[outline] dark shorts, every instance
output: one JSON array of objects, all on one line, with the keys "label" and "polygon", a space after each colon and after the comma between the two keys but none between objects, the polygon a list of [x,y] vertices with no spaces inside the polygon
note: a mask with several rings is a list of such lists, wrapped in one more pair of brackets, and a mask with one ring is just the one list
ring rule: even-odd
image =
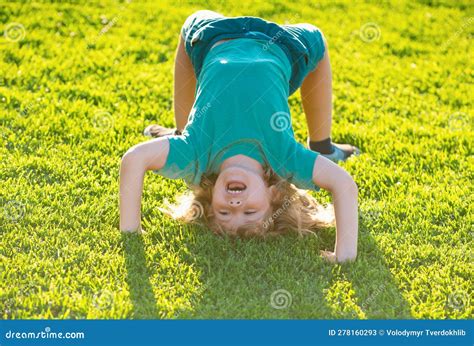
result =
[{"label": "dark shorts", "polygon": [[247,16],[241,17],[226,17],[218,13],[207,10],[199,10],[187,18],[181,30],[181,35],[184,39],[186,51],[192,62],[197,78],[199,75],[206,55],[215,43],[223,39],[242,38],[253,38],[266,40],[268,45],[277,44],[286,54],[290,62],[292,70],[289,89],[291,95],[300,87],[307,74],[316,68],[317,64],[324,56],[325,47],[322,32],[316,27],[307,23],[288,25],[281,25],[256,17]]}]

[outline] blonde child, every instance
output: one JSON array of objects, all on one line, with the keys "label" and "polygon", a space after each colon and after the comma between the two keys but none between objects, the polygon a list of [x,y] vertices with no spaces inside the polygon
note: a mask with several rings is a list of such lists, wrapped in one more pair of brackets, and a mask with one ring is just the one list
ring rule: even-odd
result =
[{"label": "blonde child", "polygon": [[[325,189],[332,193],[336,223],[336,242],[334,251],[322,251],[322,256],[333,263],[356,259],[358,230],[357,187],[351,176],[334,162],[342,161],[357,153],[357,149],[350,145],[333,144],[331,140],[332,86],[331,72],[326,42],[320,30],[311,24],[280,25],[255,17],[225,17],[215,12],[203,10],[189,16],[182,28],[175,60],[174,105],[176,129],[170,129],[157,125],[148,126],[144,133],[155,138],[130,148],[122,159],[120,174],[120,229],[126,232],[141,232],[140,219],[141,196],[145,172],[150,170],[172,179],[182,178],[187,182],[192,192],[179,199],[178,205],[167,208],[168,214],[185,221],[205,223],[214,233],[245,237],[266,237],[289,232],[308,233],[328,225],[327,209],[320,206],[305,190]],[[292,128],[288,99],[300,86],[303,106],[309,132],[308,149],[295,140]]]}]

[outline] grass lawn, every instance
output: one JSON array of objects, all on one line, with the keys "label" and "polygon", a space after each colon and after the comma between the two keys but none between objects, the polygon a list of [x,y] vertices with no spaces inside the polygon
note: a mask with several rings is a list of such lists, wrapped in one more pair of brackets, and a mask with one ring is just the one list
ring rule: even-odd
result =
[{"label": "grass lawn", "polygon": [[[0,160],[0,316],[4,319],[41,318],[473,318],[473,276],[473,64],[474,8],[471,1],[419,1],[375,3],[289,0],[268,2],[246,1],[198,1],[142,2],[94,1],[85,6],[79,0],[59,3],[10,1],[0,6]],[[334,140],[356,144],[364,154],[342,165],[354,176],[360,191],[360,236],[358,260],[354,264],[328,265],[318,256],[321,249],[332,249],[335,233],[333,228],[303,239],[290,236],[268,241],[231,241],[215,237],[206,229],[184,226],[164,216],[157,208],[187,189],[183,181],[171,181],[151,173],[146,176],[143,205],[144,236],[122,235],[118,229],[118,175],[120,158],[130,146],[146,139],[140,134],[146,125],[155,122],[173,126],[172,96],[173,60],[179,30],[187,15],[203,7],[230,15],[252,15],[283,23],[310,22],[320,27],[328,39],[334,75]],[[306,128],[299,92],[290,98],[294,131],[299,141],[306,141]],[[330,201],[327,193],[314,193],[322,203]]]}]

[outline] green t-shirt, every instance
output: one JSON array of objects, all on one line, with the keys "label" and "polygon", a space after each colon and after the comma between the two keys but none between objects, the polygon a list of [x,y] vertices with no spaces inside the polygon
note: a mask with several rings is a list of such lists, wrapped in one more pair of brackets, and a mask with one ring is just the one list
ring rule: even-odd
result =
[{"label": "green t-shirt", "polygon": [[288,102],[291,67],[287,56],[278,46],[268,41],[245,38],[240,38],[222,43],[210,50],[205,59],[197,83],[195,102],[190,113],[188,123],[181,136],[168,136],[170,147],[168,157],[163,168],[154,172],[172,179],[183,178],[189,184],[198,185],[204,173],[218,173],[220,166],[224,160],[234,155],[243,154],[271,167],[281,178],[286,179],[300,188],[318,190],[312,180],[313,167],[318,153],[308,150],[294,139]]}]

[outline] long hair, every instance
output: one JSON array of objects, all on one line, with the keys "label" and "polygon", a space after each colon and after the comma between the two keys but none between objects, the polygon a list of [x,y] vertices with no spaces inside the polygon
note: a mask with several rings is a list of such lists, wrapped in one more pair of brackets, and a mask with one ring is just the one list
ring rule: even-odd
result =
[{"label": "long hair", "polygon": [[174,204],[166,203],[165,207],[159,209],[173,218],[184,222],[198,224],[209,227],[213,232],[219,235],[227,235],[245,238],[252,237],[265,238],[288,233],[296,233],[300,235],[311,234],[320,229],[334,225],[334,214],[332,206],[323,207],[310,195],[305,191],[297,188],[292,184],[281,178],[270,168],[266,167],[264,171],[264,179],[268,186],[275,186],[275,194],[271,201],[271,213],[262,222],[245,224],[235,229],[225,229],[215,221],[214,214],[211,208],[213,188],[217,178],[217,174],[204,175],[199,186],[193,186],[190,191],[179,196]]}]

